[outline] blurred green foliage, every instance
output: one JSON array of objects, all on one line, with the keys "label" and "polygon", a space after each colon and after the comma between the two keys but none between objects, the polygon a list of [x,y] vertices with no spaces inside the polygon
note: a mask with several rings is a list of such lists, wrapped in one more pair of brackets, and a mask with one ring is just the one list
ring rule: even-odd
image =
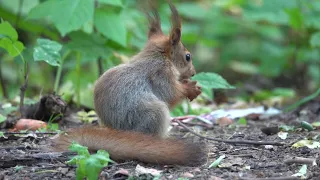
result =
[{"label": "blurred green foliage", "polygon": [[[258,74],[275,79],[284,77],[280,86],[313,90],[320,86],[320,1],[314,0],[188,0],[173,1],[183,18],[183,41],[186,47],[192,52],[194,63],[198,72],[217,72],[233,83],[241,82],[249,76]],[[65,95],[67,99],[76,101],[87,106],[92,107],[92,89],[94,81],[99,77],[99,72],[126,61],[133,55],[142,49],[147,38],[147,20],[144,15],[144,1],[128,0],[28,0],[8,0],[0,2],[0,18],[9,22],[18,32],[18,40],[24,44],[23,57],[28,61],[30,68],[28,95],[40,94],[41,91],[48,92],[53,91],[56,79],[61,77],[58,93]],[[3,79],[8,98],[13,98],[18,95],[19,87],[23,79],[23,64],[19,56],[12,57],[0,48],[1,79]],[[62,49],[56,57],[60,57],[58,62],[59,68],[40,62],[33,62],[34,47],[42,48],[38,38],[50,39],[62,45]],[[170,28],[170,11],[166,1],[159,1],[159,9],[163,30],[166,34]],[[0,93],[0,100],[4,93],[2,87]]]}]

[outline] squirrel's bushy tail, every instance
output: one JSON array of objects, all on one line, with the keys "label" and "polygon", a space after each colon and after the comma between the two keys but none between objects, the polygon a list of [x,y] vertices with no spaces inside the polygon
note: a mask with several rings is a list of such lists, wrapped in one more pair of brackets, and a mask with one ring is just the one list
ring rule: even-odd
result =
[{"label": "squirrel's bushy tail", "polygon": [[188,143],[180,140],[170,139],[163,139],[153,136],[131,131],[122,131],[104,127],[87,127],[83,128],[71,130],[65,134],[60,135],[57,139],[54,140],[54,150],[66,151],[71,143],[73,141],[88,147],[89,150],[97,150],[102,149],[109,152],[111,159],[116,161],[129,160],[136,160],[147,163],[173,165],[171,164],[194,166],[202,164],[205,162],[205,147],[200,145],[199,143]]}]

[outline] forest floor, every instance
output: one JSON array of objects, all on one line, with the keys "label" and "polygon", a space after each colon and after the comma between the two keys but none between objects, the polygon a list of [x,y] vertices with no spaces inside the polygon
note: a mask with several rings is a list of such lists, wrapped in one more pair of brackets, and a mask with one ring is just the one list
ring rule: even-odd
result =
[{"label": "forest floor", "polygon": [[[204,140],[209,152],[207,160],[202,166],[197,167],[165,166],[146,164],[140,162],[132,161],[116,164],[110,164],[104,168],[99,179],[154,179],[154,176],[150,174],[139,174],[143,168],[152,168],[145,171],[152,173],[159,173],[161,170],[161,176],[155,179],[211,179],[215,180],[224,179],[299,179],[302,177],[294,177],[293,175],[299,172],[303,164],[307,164],[307,170],[305,174],[301,172],[307,179],[319,179],[320,175],[319,158],[320,148],[315,148],[301,147],[297,148],[291,146],[300,140],[313,137],[319,133],[319,130],[308,131],[303,129],[297,129],[289,133],[287,139],[281,139],[277,133],[268,133],[272,135],[267,135],[260,130],[264,127],[278,127],[283,124],[288,125],[297,125],[302,120],[312,123],[320,120],[320,97],[299,107],[295,110],[287,113],[283,113],[267,118],[255,118],[252,120],[247,116],[247,126],[228,126],[222,127],[218,125],[202,128],[200,133],[210,137],[233,140],[248,140],[258,142],[278,142],[282,145],[261,145],[234,143],[226,143],[209,140]],[[64,153],[48,152],[39,147],[46,147],[52,135],[46,134],[23,133],[21,134],[8,134],[0,138],[0,180],[5,179],[19,180],[20,179],[75,179],[75,166],[67,165],[66,161],[70,159],[70,153]],[[209,168],[209,165],[222,155],[225,155],[219,166]],[[179,131],[176,136],[192,137],[191,132],[183,132]]]}]

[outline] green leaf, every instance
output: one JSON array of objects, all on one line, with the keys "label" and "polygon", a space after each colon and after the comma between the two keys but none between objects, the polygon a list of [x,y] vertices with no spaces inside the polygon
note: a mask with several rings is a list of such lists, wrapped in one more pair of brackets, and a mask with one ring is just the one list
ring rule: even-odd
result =
[{"label": "green leaf", "polygon": [[4,122],[6,119],[6,117],[1,114],[0,115],[0,123]]},{"label": "green leaf", "polygon": [[170,111],[171,115],[171,116],[175,117],[178,116],[182,116],[186,114],[184,111],[184,109],[182,105],[182,104],[179,105],[175,107],[175,108]]},{"label": "green leaf", "polygon": [[2,131],[0,131],[0,137],[5,137],[4,134],[4,132]]},{"label": "green leaf", "polygon": [[309,101],[310,101],[315,98],[319,96],[320,94],[320,87],[316,92],[300,100],[292,105],[291,105],[284,110],[286,112],[287,112],[296,108]]},{"label": "green leaf", "polygon": [[312,125],[314,127],[320,127],[320,121],[315,121],[317,122],[313,122]]},{"label": "green leaf", "polygon": [[292,147],[298,148],[303,147],[307,147],[311,149],[320,148],[320,142],[311,140],[301,140],[297,142],[292,145]]},{"label": "green leaf", "polygon": [[101,166],[109,164],[108,163],[109,158],[107,155],[107,157],[101,154],[94,154],[89,157],[98,161],[97,164],[98,162]]},{"label": "green leaf", "polygon": [[77,143],[74,142],[70,145],[69,150],[73,152],[77,152],[79,155],[83,155],[88,157],[90,155],[87,147],[81,145]]},{"label": "green leaf", "polygon": [[243,117],[242,117],[236,122],[240,125],[247,125],[247,120]]},{"label": "green leaf", "polygon": [[293,89],[285,88],[276,88],[272,90],[272,94],[276,96],[287,97],[295,97],[296,95],[295,91]]},{"label": "green leaf", "polygon": [[85,164],[85,168],[88,179],[89,180],[97,180],[99,176],[99,174],[101,170],[104,166],[98,161],[99,160],[95,158],[91,156],[91,157],[86,160]]},{"label": "green leaf", "polygon": [[[206,15],[207,9],[201,6],[200,3],[190,2],[181,2],[183,3],[179,3],[176,5],[179,12],[182,16],[187,17],[193,19],[197,19],[202,20]],[[193,13],[190,13],[191,12]]]},{"label": "green leaf", "polygon": [[104,150],[98,150],[96,154],[98,155],[96,157],[101,160],[100,157],[102,156],[103,157],[102,160],[103,160],[102,163],[106,165],[107,165],[108,162],[116,163],[114,161],[110,159],[110,156],[108,152]]},{"label": "green leaf", "polygon": [[37,39],[37,45],[34,49],[33,57],[35,61],[44,61],[53,66],[60,66],[60,62],[61,56],[59,52],[61,50],[62,46],[62,45],[54,41],[53,41],[46,39]]},{"label": "green leaf", "polygon": [[105,38],[102,37],[96,34],[94,34],[90,35],[82,32],[71,32],[69,36],[72,40],[65,46],[70,49],[78,51],[82,53],[82,56],[84,56],[90,60],[97,60],[99,56],[100,57],[108,58],[111,54],[111,50],[103,44],[107,43],[106,42]]},{"label": "green leaf", "polygon": [[66,163],[71,164],[75,164],[77,165],[76,174],[76,179],[79,180],[83,179],[83,178],[87,177],[88,180],[94,180],[98,179],[99,173],[100,173],[102,168],[108,165],[108,162],[114,162],[109,158],[109,154],[107,151],[103,150],[98,150],[97,154],[90,155],[87,147],[85,147],[73,142],[69,149],[70,150],[79,154],[75,156],[74,157]]},{"label": "green leaf", "polygon": [[309,123],[305,121],[302,121],[301,123],[301,127],[308,130],[309,131],[310,131],[314,130],[313,126]]},{"label": "green leaf", "polygon": [[293,126],[284,125],[280,125],[279,127],[281,131],[294,131],[295,129],[295,127]]},{"label": "green leaf", "polygon": [[212,90],[213,89],[204,87],[203,86],[201,95],[208,99],[212,100],[214,97],[214,95]]},{"label": "green leaf", "polygon": [[297,7],[297,1],[289,0],[280,0],[282,1],[276,0],[261,0],[261,5],[255,4],[254,3],[250,4],[249,8],[244,8],[243,11],[243,18],[249,21],[265,21],[276,24],[280,24],[287,25],[289,21],[288,13],[287,15],[284,10],[285,9],[292,9]]},{"label": "green leaf", "polygon": [[94,23],[98,31],[106,37],[116,42],[124,47],[127,45],[127,30],[126,30],[124,22],[123,22],[118,14],[113,14],[115,13],[104,11],[106,10],[99,9],[95,12]]},{"label": "green leaf", "polygon": [[48,123],[47,128],[48,129],[52,131],[58,131],[59,129],[59,124],[57,123]]},{"label": "green leaf", "polygon": [[289,24],[295,29],[301,29],[303,26],[303,17],[300,10],[301,9],[295,8],[291,9],[287,9],[286,12],[289,16]]},{"label": "green leaf", "polygon": [[20,54],[24,48],[24,45],[19,41],[18,40],[18,35],[15,29],[7,22],[2,22],[0,25],[0,47],[4,48],[10,55],[14,57]]},{"label": "green leaf", "polygon": [[5,21],[6,22],[1,23],[0,26],[0,35],[2,35],[1,37],[2,39],[2,36],[7,37],[14,41],[18,40],[18,35],[16,31],[11,25],[10,23]]},{"label": "green leaf", "polygon": [[31,10],[29,14],[28,18],[33,19],[40,19],[46,17],[50,19],[62,35],[63,36],[72,31],[80,29],[84,24],[93,19],[94,9],[94,1],[90,0],[49,0],[42,3]]},{"label": "green leaf", "polygon": [[225,157],[225,155],[220,156],[216,161],[215,161],[211,164],[210,164],[208,168],[217,167]]},{"label": "green leaf", "polygon": [[202,73],[197,74],[193,77],[192,78],[193,80],[197,80],[200,86],[207,88],[218,89],[234,89],[235,87],[230,85],[228,82],[219,75],[215,73],[211,73],[207,72],[206,73],[202,72]]},{"label": "green leaf", "polygon": [[82,180],[86,177],[86,173],[85,164],[86,160],[85,159],[81,159],[78,163],[77,165],[76,174],[76,180]]},{"label": "green leaf", "polygon": [[234,71],[245,74],[257,74],[259,71],[258,66],[257,66],[252,63],[247,62],[243,62],[233,61],[234,62],[230,63],[230,68]]},{"label": "green leaf", "polygon": [[117,6],[122,7],[123,5],[121,0],[98,0],[99,3],[101,3],[109,5]]},{"label": "green leaf", "polygon": [[14,167],[15,171],[17,172],[24,168],[24,166],[20,166],[18,165]]},{"label": "green leaf", "polygon": [[313,12],[315,13],[311,13],[307,15],[304,14],[305,22],[306,27],[314,28],[316,29],[320,29],[320,24],[319,19],[320,17],[318,12]]},{"label": "green leaf", "polygon": [[305,164],[303,165],[302,165],[298,173],[292,175],[292,176],[301,177],[301,179],[305,179],[306,178],[307,170],[307,165]]},{"label": "green leaf", "polygon": [[311,35],[310,44],[312,47],[320,47],[320,32],[316,32],[318,33],[314,33]]}]

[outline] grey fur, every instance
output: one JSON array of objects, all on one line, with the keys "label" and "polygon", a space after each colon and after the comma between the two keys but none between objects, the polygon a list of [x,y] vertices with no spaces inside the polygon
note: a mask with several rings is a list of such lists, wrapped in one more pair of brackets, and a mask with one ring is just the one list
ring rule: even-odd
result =
[{"label": "grey fur", "polygon": [[[170,119],[168,104],[175,94],[169,94],[175,90],[168,91],[168,87],[172,87],[172,81],[167,72],[162,72],[169,68],[165,66],[173,66],[167,63],[169,63],[161,53],[151,55],[142,52],[134,57],[130,63],[121,65],[113,68],[104,73],[98,80],[96,83],[94,95],[95,107],[97,113],[101,119],[101,124],[117,129],[139,131],[144,133],[162,136],[166,133]],[[162,81],[157,81],[159,77]]]}]

